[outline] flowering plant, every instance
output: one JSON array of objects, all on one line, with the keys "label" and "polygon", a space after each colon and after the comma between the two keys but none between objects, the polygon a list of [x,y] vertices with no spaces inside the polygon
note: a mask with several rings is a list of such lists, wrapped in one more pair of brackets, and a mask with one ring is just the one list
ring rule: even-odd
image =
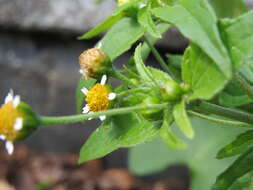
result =
[{"label": "flowering plant", "polygon": [[[253,102],[253,79],[252,75],[253,39],[253,12],[248,10],[242,0],[209,0],[118,0],[118,6],[109,17],[96,27],[79,38],[80,40],[89,39],[107,30],[107,32],[94,48],[84,51],[79,58],[81,77],[76,92],[77,115],[57,117],[45,117],[34,114],[29,106],[21,102],[18,96],[14,97],[13,92],[9,93],[3,105],[0,109],[0,129],[1,139],[6,140],[6,147],[9,153],[13,153],[13,142],[20,140],[27,136],[39,126],[74,123],[99,117],[101,121],[100,127],[96,129],[80,150],[80,163],[103,156],[121,147],[131,147],[160,137],[169,149],[185,149],[188,143],[184,138],[195,139],[195,131],[190,118],[200,118],[225,125],[230,126],[249,128],[248,131],[239,130],[236,134],[243,132],[231,143],[220,150],[217,155],[218,159],[239,155],[235,162],[218,177],[216,182],[212,181],[222,170],[215,171],[210,175],[210,179],[195,178],[205,184],[202,189],[224,190],[228,189],[235,183],[239,184],[238,179],[251,171],[253,158],[252,145],[252,129],[253,119],[252,110],[247,105]],[[176,27],[189,41],[189,45],[182,55],[168,55],[167,61],[154,46],[154,45],[170,27]],[[135,46],[137,44],[133,55],[120,71],[114,67],[113,62],[122,54]],[[148,66],[145,63],[151,51],[161,68],[159,69]],[[116,78],[122,81],[120,85],[113,87],[107,83],[107,78]],[[221,133],[225,140],[231,142],[232,138],[228,135],[232,129],[228,128]],[[184,137],[180,137],[174,130],[173,122],[177,125]],[[225,12],[220,8],[223,4],[230,6],[229,11]],[[208,172],[213,169],[205,167],[199,176],[203,175],[203,171]],[[201,189],[193,183],[192,189]],[[206,134],[208,138],[216,139]],[[135,154],[134,150],[131,154]]]}]

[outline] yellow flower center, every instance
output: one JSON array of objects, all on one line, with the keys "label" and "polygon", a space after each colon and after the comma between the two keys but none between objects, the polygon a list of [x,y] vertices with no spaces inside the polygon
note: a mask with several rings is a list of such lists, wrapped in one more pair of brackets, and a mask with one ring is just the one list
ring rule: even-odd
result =
[{"label": "yellow flower center", "polygon": [[18,138],[19,133],[18,131],[13,128],[13,127],[15,123],[17,118],[20,117],[21,117],[21,115],[17,109],[13,107],[13,102],[11,101],[5,104],[1,107],[0,108],[0,135],[4,135],[7,140],[13,141]]},{"label": "yellow flower center", "polygon": [[85,99],[89,107],[89,110],[95,112],[99,111],[106,110],[109,104],[109,98],[108,100],[109,91],[105,86],[98,83],[92,87],[88,92]]}]

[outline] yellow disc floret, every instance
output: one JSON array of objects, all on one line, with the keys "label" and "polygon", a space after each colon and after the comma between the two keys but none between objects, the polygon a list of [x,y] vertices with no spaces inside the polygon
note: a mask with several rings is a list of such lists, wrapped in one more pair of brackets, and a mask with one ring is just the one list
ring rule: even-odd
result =
[{"label": "yellow disc floret", "polygon": [[88,105],[90,111],[96,112],[99,111],[106,110],[109,105],[109,98],[108,100],[109,91],[106,86],[98,83],[92,87],[88,92],[85,99]]},{"label": "yellow disc floret", "polygon": [[19,111],[18,109],[13,106],[13,101],[10,101],[2,106],[0,109],[0,134],[5,136],[6,140],[13,141],[14,141],[18,138],[19,134],[19,131],[15,130],[13,127],[15,123],[17,118],[22,117],[22,115]]}]

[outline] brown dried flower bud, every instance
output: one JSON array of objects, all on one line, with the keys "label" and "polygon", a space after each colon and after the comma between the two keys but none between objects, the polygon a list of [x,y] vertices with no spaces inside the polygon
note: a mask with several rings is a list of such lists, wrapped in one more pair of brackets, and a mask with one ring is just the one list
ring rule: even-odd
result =
[{"label": "brown dried flower bud", "polygon": [[99,48],[93,48],[85,51],[79,56],[79,63],[81,68],[80,72],[87,78],[88,77],[95,77],[99,74],[103,74],[101,73],[104,72],[109,65],[108,64],[109,61],[105,53]]}]

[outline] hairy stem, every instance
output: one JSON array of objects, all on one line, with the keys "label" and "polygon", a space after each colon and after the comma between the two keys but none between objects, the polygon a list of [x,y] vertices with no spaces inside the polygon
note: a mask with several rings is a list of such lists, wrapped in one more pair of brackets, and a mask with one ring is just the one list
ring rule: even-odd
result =
[{"label": "hairy stem", "polygon": [[171,73],[169,68],[166,63],[162,57],[153,45],[148,38],[144,36],[144,40],[147,44],[151,50],[153,54],[163,69],[172,76],[174,77],[172,73]]},{"label": "hairy stem", "polygon": [[239,87],[252,99],[253,99],[253,87],[239,74],[235,74],[234,79],[234,80]]},{"label": "hairy stem", "polygon": [[42,125],[50,125],[67,124],[81,122],[87,120],[91,118],[95,118],[101,116],[110,116],[114,115],[125,114],[130,113],[134,111],[149,109],[163,109],[169,106],[168,105],[167,103],[162,103],[164,104],[154,104],[138,106],[134,106],[122,108],[113,109],[109,110],[96,112],[88,114],[73,115],[69,116],[53,117],[47,117],[43,116],[39,117],[40,123]]},{"label": "hairy stem", "polygon": [[227,120],[217,118],[208,116],[197,112],[192,111],[188,111],[188,113],[194,116],[196,116],[203,119],[209,120],[209,121],[225,125],[226,126],[231,126],[244,127],[253,128],[253,125],[246,123],[237,121]]},{"label": "hairy stem", "polygon": [[126,83],[127,85],[132,86],[137,86],[135,84],[124,75],[122,73],[115,70],[113,70],[112,75],[117,78]]},{"label": "hairy stem", "polygon": [[208,102],[202,101],[199,105],[199,106],[194,109],[197,111],[202,112],[206,112],[208,113],[222,116],[239,121],[251,124],[253,124],[253,115],[245,112],[243,112],[239,110],[228,108],[213,104]]}]

